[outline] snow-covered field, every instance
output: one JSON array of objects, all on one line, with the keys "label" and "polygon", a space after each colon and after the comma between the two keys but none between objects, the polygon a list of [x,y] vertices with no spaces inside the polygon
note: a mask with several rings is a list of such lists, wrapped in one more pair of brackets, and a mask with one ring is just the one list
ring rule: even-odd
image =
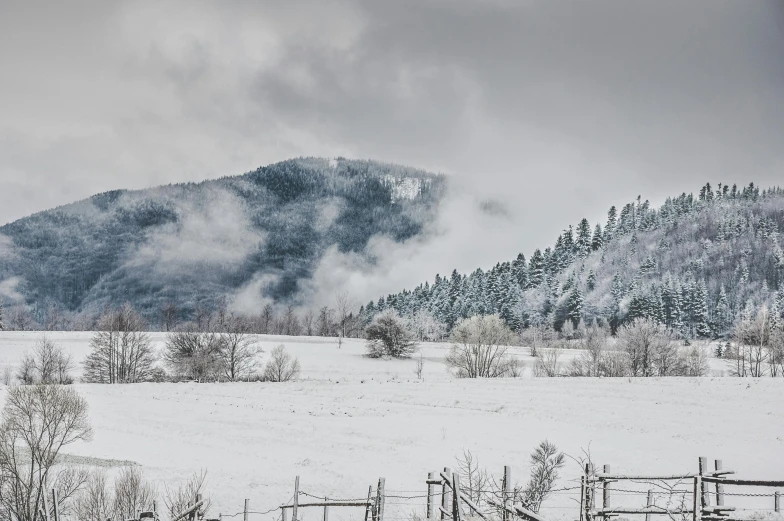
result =
[{"label": "snow-covered field", "polygon": [[[260,337],[265,351],[281,343],[303,364],[302,381],[288,383],[76,385],[89,402],[95,435],[92,442],[72,447],[69,452],[83,461],[126,460],[143,465],[147,476],[161,483],[182,480],[198,469],[207,469],[214,515],[240,513],[244,498],[250,498],[251,511],[267,511],[291,499],[295,475],[301,476],[301,490],[309,494],[339,498],[362,498],[381,475],[386,478],[387,494],[407,497],[424,495],[427,472],[455,465],[455,457],[468,449],[491,471],[500,475],[504,465],[512,465],[515,480],[526,481],[529,453],[545,437],[576,458],[589,449],[596,464],[611,463],[614,472],[674,473],[696,471],[698,455],[720,458],[742,478],[784,479],[784,379],[686,378],[650,379],[611,379],[529,378],[494,380],[457,380],[448,375],[441,360],[449,346],[429,343],[422,348],[425,359],[424,381],[416,380],[413,360],[391,361],[366,359],[362,342],[348,339],[340,350],[334,338]],[[39,333],[0,333],[0,365],[13,364],[33,345]],[[554,519],[576,519],[579,489],[560,492],[547,502],[542,513]],[[89,350],[90,333],[53,333],[50,338],[68,349],[79,362]],[[406,520],[413,509],[422,512],[425,499],[388,498],[386,520]],[[772,508],[773,498],[728,498],[726,504]],[[581,469],[570,459],[557,486],[573,487]],[[330,519],[362,519],[361,509],[331,509]],[[612,504],[643,507],[644,498],[616,493]],[[305,508],[302,518],[315,521],[322,512]],[[252,520],[273,519],[279,512],[251,515]],[[518,348],[518,354],[530,363],[526,348]],[[161,346],[165,335],[153,334],[154,340]]]}]

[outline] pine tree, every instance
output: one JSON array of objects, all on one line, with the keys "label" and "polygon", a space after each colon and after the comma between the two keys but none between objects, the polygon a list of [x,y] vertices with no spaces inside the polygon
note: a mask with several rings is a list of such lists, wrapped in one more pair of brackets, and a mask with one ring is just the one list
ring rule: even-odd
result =
[{"label": "pine tree", "polygon": [[524,255],[521,252],[517,257],[512,264],[512,274],[514,279],[517,283],[520,288],[527,288],[527,279],[526,260]]},{"label": "pine tree", "polygon": [[582,258],[587,257],[593,249],[591,231],[589,223],[587,219],[583,218],[578,225],[577,232],[576,247],[577,255]]},{"label": "pine tree", "polygon": [[693,318],[696,335],[702,338],[708,338],[712,335],[709,325],[708,305],[707,301],[708,295],[706,284],[702,279],[699,284],[696,285],[693,303]]},{"label": "pine tree", "polygon": [[575,328],[582,318],[583,297],[578,285],[575,284],[567,300],[567,316],[570,321]]},{"label": "pine tree", "polygon": [[728,334],[732,324],[732,318],[728,298],[723,284],[720,289],[720,292],[715,312],[717,332],[718,335],[726,337]]},{"label": "pine tree", "polygon": [[603,233],[600,225],[597,223],[595,227],[591,245],[593,251],[600,250],[603,246]]},{"label": "pine tree", "polygon": [[590,270],[586,280],[586,286],[589,292],[594,290],[596,285],[596,276],[593,270]]},{"label": "pine tree", "polygon": [[608,212],[608,216],[607,221],[604,232],[605,234],[603,243],[607,244],[616,234],[617,220],[617,211],[615,206],[611,206],[610,210]]},{"label": "pine tree", "polygon": [[540,250],[536,249],[531,257],[529,264],[527,288],[534,288],[540,286],[544,280],[545,267],[544,258]]}]

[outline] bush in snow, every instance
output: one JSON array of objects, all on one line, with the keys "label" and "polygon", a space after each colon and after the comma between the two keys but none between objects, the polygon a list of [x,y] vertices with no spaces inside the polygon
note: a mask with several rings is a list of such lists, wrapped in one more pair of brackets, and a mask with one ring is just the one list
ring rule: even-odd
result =
[{"label": "bush in snow", "polygon": [[462,378],[498,377],[511,376],[515,365],[515,359],[509,356],[507,346],[511,344],[515,338],[514,334],[497,314],[488,316],[475,316],[459,321],[452,331],[451,337],[453,344],[450,352],[445,359],[446,366],[454,371],[455,375]]},{"label": "bush in snow", "polygon": [[366,329],[367,347],[368,355],[373,358],[377,358],[385,356],[396,358],[410,357],[417,350],[418,345],[411,328],[409,321],[399,316],[396,311],[389,309],[377,314],[371,323]]},{"label": "bush in snow", "polygon": [[293,358],[285,350],[285,345],[279,345],[271,351],[270,357],[264,369],[263,380],[270,382],[284,382],[294,380],[298,378],[300,371],[300,365],[297,358]]}]

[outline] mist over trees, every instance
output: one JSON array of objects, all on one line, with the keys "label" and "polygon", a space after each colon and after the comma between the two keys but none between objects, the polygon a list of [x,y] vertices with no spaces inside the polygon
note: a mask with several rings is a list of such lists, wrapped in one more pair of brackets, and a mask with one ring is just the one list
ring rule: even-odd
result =
[{"label": "mist over trees", "polygon": [[498,315],[508,327],[517,332],[540,325],[566,334],[587,323],[607,326],[613,334],[636,319],[646,319],[662,325],[684,338],[729,338],[742,315],[751,317],[764,307],[781,324],[784,317],[784,254],[779,230],[784,226],[784,190],[777,188],[761,191],[752,184],[744,188],[719,184],[715,189],[707,183],[696,197],[691,194],[668,198],[658,210],[640,198],[623,206],[619,212],[614,205],[609,209],[606,222],[593,225],[585,219],[563,231],[551,247],[536,250],[528,257],[521,253],[514,260],[499,263],[486,272],[479,268],[467,275],[453,271],[449,278],[436,275],[435,280],[367,303],[359,314],[367,324],[377,313],[390,309],[409,319],[427,313],[450,330],[463,319],[478,315]]},{"label": "mist over trees", "polygon": [[[446,189],[445,177],[406,167],[363,160],[300,158],[263,167],[243,175],[198,183],[175,184],[139,191],[114,191],[30,216],[0,227],[0,282],[10,280],[23,300],[0,300],[6,307],[3,323],[11,330],[94,329],[103,310],[130,303],[152,328],[170,331],[180,322],[197,321],[196,315],[216,312],[227,298],[256,294],[244,306],[250,314],[261,292],[279,308],[294,304],[328,249],[363,254],[370,238],[378,234],[399,242],[421,234],[424,224],[433,218]],[[338,318],[341,334],[346,335],[345,313]]]}]

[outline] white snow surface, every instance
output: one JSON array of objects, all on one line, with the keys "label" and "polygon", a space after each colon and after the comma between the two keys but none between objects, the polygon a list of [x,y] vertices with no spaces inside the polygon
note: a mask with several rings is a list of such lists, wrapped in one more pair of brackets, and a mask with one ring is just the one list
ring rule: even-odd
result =
[{"label": "white snow surface", "polygon": [[[614,473],[695,473],[699,456],[718,458],[744,478],[784,480],[784,379],[694,378],[610,379],[540,378],[458,380],[448,375],[442,360],[448,344],[425,344],[421,350],[425,360],[424,381],[416,380],[413,360],[373,360],[365,358],[362,340],[346,340],[341,350],[331,338],[259,336],[265,354],[280,343],[301,360],[302,380],[289,383],[74,385],[88,401],[95,439],[67,448],[76,461],[112,467],[129,460],[143,466],[146,476],[162,487],[185,480],[194,472],[207,469],[212,515],[241,513],[244,498],[249,498],[252,512],[268,511],[291,500],[295,476],[300,475],[302,491],[321,497],[358,499],[366,497],[368,486],[385,476],[388,495],[423,496],[427,472],[455,466],[455,457],[468,449],[498,478],[505,465],[512,465],[514,481],[525,482],[529,471],[529,453],[545,437],[570,456],[579,457],[589,448],[595,464],[611,464]],[[554,494],[541,511],[550,519],[577,519],[580,465],[569,459],[556,486],[578,488]],[[26,350],[32,348],[40,333],[0,332],[0,365],[15,365]],[[425,498],[388,498],[385,520],[408,520],[412,511],[423,514]],[[89,351],[90,333],[48,333],[49,338],[68,349],[79,363]],[[772,509],[772,498],[729,498],[726,504]],[[330,519],[364,519],[363,509],[331,508]],[[644,498],[617,493],[612,505],[644,506]],[[323,515],[319,509],[302,509],[302,520],[316,521]],[[274,520],[280,511],[251,515],[250,520]],[[165,334],[151,334],[158,348],[164,344]],[[648,486],[625,483],[616,487],[646,490]],[[526,348],[515,348],[517,354],[530,364]],[[0,400],[6,391],[0,384]]]}]

